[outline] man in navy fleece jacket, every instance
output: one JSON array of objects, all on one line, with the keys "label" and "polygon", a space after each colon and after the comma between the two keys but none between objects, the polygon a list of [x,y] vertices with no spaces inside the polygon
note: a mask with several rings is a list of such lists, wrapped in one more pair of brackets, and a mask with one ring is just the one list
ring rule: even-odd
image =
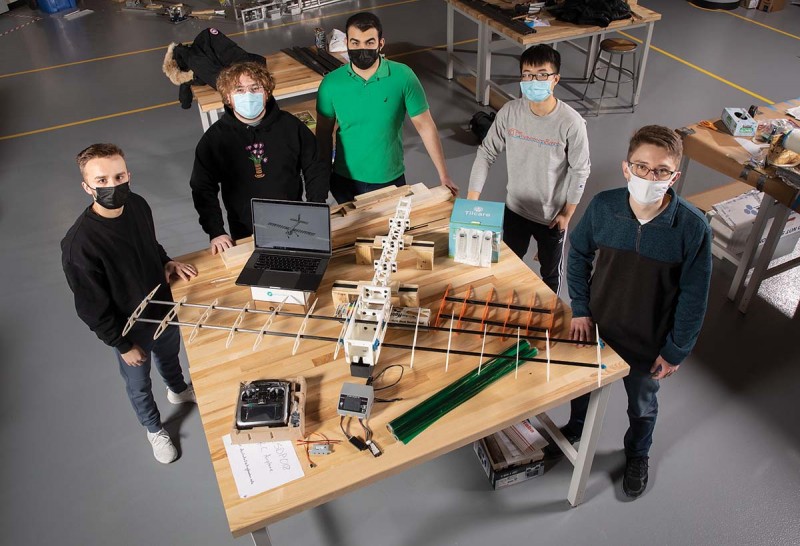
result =
[{"label": "man in navy fleece jacket", "polygon": [[[630,140],[627,160],[622,162],[623,174],[628,182],[627,187],[599,193],[591,202],[585,214],[571,235],[568,269],[568,283],[573,312],[570,334],[573,340],[588,341],[593,337],[594,323],[598,324],[601,336],[631,367],[631,373],[624,380],[628,401],[629,428],[624,439],[626,462],[623,490],[628,497],[639,497],[647,486],[649,453],[658,410],[657,395],[661,380],[675,373],[692,349],[698,337],[705,313],[711,274],[711,231],[705,218],[698,210],[676,195],[670,187],[678,178],[682,149],[680,137],[668,128],[654,125],[640,128]],[[588,404],[588,394],[572,401],[570,422],[561,430],[573,441],[580,437]]]}]

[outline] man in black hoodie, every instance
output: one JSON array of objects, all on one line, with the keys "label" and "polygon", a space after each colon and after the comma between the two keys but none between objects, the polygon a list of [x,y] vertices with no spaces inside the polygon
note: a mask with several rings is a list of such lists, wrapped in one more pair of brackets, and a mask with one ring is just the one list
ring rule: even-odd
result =
[{"label": "man in black hoodie", "polygon": [[[222,71],[216,84],[225,104],[225,113],[203,136],[197,146],[194,165],[190,183],[195,207],[199,214],[200,224],[211,240],[210,251],[215,254],[233,246],[235,240],[250,236],[253,232],[250,202],[252,198],[262,198],[301,201],[304,188],[307,201],[325,202],[329,191],[328,169],[319,159],[315,137],[308,127],[293,115],[280,110],[272,94],[275,84],[273,77],[263,65],[247,62],[234,65]],[[220,188],[227,215],[230,236],[225,230],[218,195]]]},{"label": "man in black hoodie", "polygon": [[[194,266],[171,260],[156,239],[151,209],[142,197],[130,192],[130,177],[122,150],[113,144],[95,144],[78,153],[77,160],[83,178],[82,187],[93,199],[93,204],[80,215],[61,243],[63,269],[74,298],[77,313],[101,341],[115,350],[128,395],[141,424],[145,427],[156,458],[160,463],[171,463],[178,455],[167,432],[163,429],[159,412],[153,397],[150,376],[151,358],[167,386],[167,399],[174,404],[194,401],[194,389],[185,382],[179,361],[180,334],[177,326],[168,326],[158,339],[154,341],[155,325],[137,323],[126,335],[122,334],[127,319],[147,295],[158,285],[154,300],[173,301],[169,283],[171,276],[189,280],[198,274]],[[141,314],[145,318],[161,320],[170,307],[151,305]]]}]

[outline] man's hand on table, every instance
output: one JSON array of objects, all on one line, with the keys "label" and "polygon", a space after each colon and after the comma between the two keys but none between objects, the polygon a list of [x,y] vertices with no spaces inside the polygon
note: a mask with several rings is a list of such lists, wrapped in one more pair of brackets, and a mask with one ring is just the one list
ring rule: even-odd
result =
[{"label": "man's hand on table", "polygon": [[[591,317],[573,317],[570,326],[570,339],[580,342],[586,343],[591,342],[594,334],[594,323]],[[577,344],[581,347],[586,346],[582,343]]]},{"label": "man's hand on table", "polygon": [[196,269],[193,265],[175,261],[169,261],[164,267],[166,280],[168,284],[174,275],[186,281],[188,281],[197,276],[198,273]]},{"label": "man's hand on table", "polygon": [[210,242],[210,251],[212,255],[215,255],[222,252],[227,249],[235,246],[235,243],[228,234],[224,234],[214,238]]}]

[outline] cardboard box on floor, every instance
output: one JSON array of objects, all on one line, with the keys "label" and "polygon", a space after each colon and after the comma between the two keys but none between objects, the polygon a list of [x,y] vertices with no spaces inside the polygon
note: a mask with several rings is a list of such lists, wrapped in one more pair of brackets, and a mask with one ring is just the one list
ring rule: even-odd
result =
[{"label": "cardboard box on floor", "polygon": [[760,0],[757,8],[759,11],[770,12],[779,11],[785,8],[786,4],[786,0]]}]

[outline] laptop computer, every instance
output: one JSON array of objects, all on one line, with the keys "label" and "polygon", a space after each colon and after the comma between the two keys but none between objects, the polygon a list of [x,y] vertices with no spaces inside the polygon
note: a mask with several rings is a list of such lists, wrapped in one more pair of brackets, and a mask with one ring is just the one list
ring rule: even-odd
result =
[{"label": "laptop computer", "polygon": [[330,230],[330,209],[326,203],[317,203],[261,199],[253,198],[251,202],[255,249],[236,281],[237,285],[309,291],[315,291],[321,282],[332,254]]}]

